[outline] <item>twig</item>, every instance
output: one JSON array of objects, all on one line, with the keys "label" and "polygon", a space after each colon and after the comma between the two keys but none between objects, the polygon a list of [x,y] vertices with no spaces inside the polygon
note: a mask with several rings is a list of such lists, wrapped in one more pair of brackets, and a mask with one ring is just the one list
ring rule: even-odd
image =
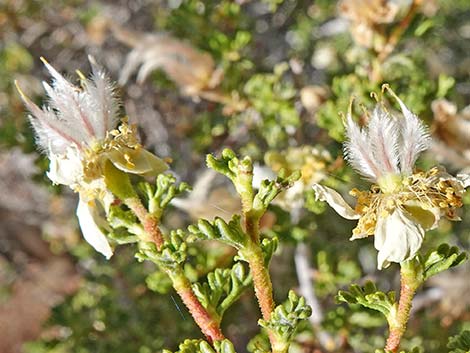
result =
[{"label": "twig", "polygon": [[424,0],[414,0],[410,6],[408,12],[402,20],[394,29],[388,38],[388,39],[382,50],[379,54],[378,57],[379,62],[384,62],[385,60],[391,53],[395,48],[401,37],[408,27],[415,16],[418,9],[423,1]]}]

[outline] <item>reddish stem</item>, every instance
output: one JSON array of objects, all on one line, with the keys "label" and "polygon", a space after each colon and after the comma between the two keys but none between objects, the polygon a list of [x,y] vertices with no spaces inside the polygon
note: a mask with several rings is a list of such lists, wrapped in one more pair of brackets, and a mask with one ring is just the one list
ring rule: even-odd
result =
[{"label": "reddish stem", "polygon": [[401,286],[399,303],[396,317],[395,324],[391,325],[390,330],[389,336],[386,343],[385,350],[394,353],[398,352],[399,347],[401,339],[406,329],[407,323],[409,319],[410,315],[410,311],[412,306],[412,300],[415,294],[417,287],[413,282],[408,280],[410,279],[402,273],[401,282]]},{"label": "reddish stem", "polygon": [[195,295],[191,287],[191,284],[185,275],[180,271],[174,271],[169,274],[173,282],[173,286],[199,327],[203,333],[211,343],[215,341],[222,340],[225,338],[222,332],[221,333],[219,322],[213,318],[211,314],[204,308]]},{"label": "reddish stem", "polygon": [[262,314],[264,320],[267,321],[271,318],[271,314],[274,309],[275,305],[273,298],[273,294],[272,285],[268,269],[265,267],[263,254],[260,248],[254,246],[245,252],[248,260],[251,273],[252,274],[255,292]]},{"label": "reddish stem", "polygon": [[[220,319],[213,317],[203,306],[194,293],[190,282],[180,267],[175,269],[166,271],[172,281],[173,286],[204,335],[206,336],[210,343],[218,340],[222,340],[225,338],[220,329]],[[150,237],[152,242],[154,242],[159,252],[163,245],[164,239],[159,227],[157,218],[149,213],[138,197],[134,198],[129,198],[124,200],[125,203],[137,217],[143,226],[145,231]]]},{"label": "reddish stem", "polygon": [[157,250],[161,250],[164,241],[163,236],[159,228],[158,219],[149,213],[142,203],[138,197],[132,198],[124,199],[124,202],[131,210],[137,217],[144,228],[145,232],[150,236],[152,241],[156,244]]}]

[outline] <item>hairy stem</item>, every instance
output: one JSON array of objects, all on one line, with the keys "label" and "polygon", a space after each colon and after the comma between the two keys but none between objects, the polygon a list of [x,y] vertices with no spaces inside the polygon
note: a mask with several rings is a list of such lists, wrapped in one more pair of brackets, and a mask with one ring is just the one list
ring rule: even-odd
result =
[{"label": "hairy stem", "polygon": [[255,292],[261,311],[264,320],[268,321],[271,317],[271,314],[274,309],[275,305],[273,297],[272,285],[268,269],[266,268],[263,254],[261,250],[258,246],[251,246],[251,247],[243,251],[244,256],[247,258],[252,276]]},{"label": "hairy stem", "polygon": [[406,330],[407,324],[410,317],[410,313],[412,305],[412,301],[417,289],[422,282],[416,277],[416,273],[413,271],[408,271],[407,265],[401,263],[401,284],[400,297],[397,310],[394,318],[390,323],[390,332],[386,344],[385,351],[394,353],[398,352],[401,339]]},{"label": "hairy stem", "polygon": [[158,219],[147,211],[141,201],[138,197],[131,197],[124,200],[124,202],[137,217],[144,228],[145,232],[150,236],[152,242],[154,242],[159,251],[163,245],[164,239],[162,234],[159,228]]},{"label": "hairy stem", "polygon": [[215,319],[203,306],[197,298],[194,293],[190,282],[180,267],[175,270],[169,271],[167,272],[172,280],[173,286],[199,327],[203,333],[211,343],[215,341],[222,340],[225,338],[220,328],[219,320]]},{"label": "hairy stem", "polygon": [[[248,261],[253,281],[255,292],[262,315],[264,321],[269,321],[272,313],[275,307],[275,303],[273,297],[273,291],[270,276],[260,244],[259,227],[259,219],[250,212],[244,213],[245,233],[247,233],[251,240],[246,248],[242,249],[241,252],[246,260]],[[288,346],[278,340],[274,332],[268,332],[269,338],[273,352],[278,353],[286,352]]]},{"label": "hairy stem", "polygon": [[[202,332],[211,343],[218,340],[222,340],[225,338],[220,329],[220,319],[216,318],[205,309],[194,293],[192,289],[191,283],[185,275],[183,270],[179,267],[171,270],[166,269],[166,272],[172,281],[173,286]],[[143,226],[145,231],[160,252],[163,245],[164,239],[159,227],[157,218],[148,212],[138,197],[131,197],[124,200],[124,202],[132,211],[137,217]]]}]

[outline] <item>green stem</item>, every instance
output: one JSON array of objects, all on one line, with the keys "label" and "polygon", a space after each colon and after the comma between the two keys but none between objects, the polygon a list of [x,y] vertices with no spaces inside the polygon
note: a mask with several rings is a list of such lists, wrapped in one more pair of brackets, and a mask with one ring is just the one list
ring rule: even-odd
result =
[{"label": "green stem", "polygon": [[398,352],[401,339],[406,330],[407,324],[409,320],[413,299],[417,289],[422,282],[417,270],[414,265],[414,261],[412,260],[401,264],[401,284],[400,297],[397,310],[392,320],[389,320],[390,329],[389,336],[386,342],[385,351],[394,353]]},{"label": "green stem", "polygon": [[204,335],[206,336],[210,343],[221,340],[225,338],[222,332],[221,332],[219,320],[215,319],[203,306],[197,298],[192,289],[191,283],[185,275],[181,268],[175,269],[167,272],[172,281],[174,288],[180,297]]}]

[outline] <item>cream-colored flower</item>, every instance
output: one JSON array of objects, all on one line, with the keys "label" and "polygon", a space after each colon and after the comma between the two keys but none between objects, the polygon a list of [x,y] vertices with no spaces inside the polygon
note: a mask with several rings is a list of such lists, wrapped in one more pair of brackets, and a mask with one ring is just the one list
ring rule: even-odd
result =
[{"label": "cream-colored flower", "polygon": [[320,146],[300,146],[298,147],[293,147],[281,152],[269,151],[265,156],[265,163],[275,173],[271,173],[273,177],[283,169],[285,170],[288,175],[297,170],[301,172],[301,178],[293,184],[293,186],[282,192],[274,201],[275,204],[288,211],[297,211],[304,206],[304,197],[305,191],[309,189],[315,184],[326,178],[332,159],[328,151]]},{"label": "cream-colored flower", "polygon": [[125,172],[147,176],[155,175],[165,170],[168,166],[159,158],[142,148],[137,139],[135,127],[129,125],[123,120],[118,128],[118,102],[114,93],[113,86],[94,60],[90,58],[93,74],[92,79],[86,79],[80,72],[81,87],[76,87],[70,83],[42,58],[44,64],[54,80],[51,86],[44,82],[44,87],[49,97],[49,104],[41,109],[35,104],[17,87],[25,104],[31,113],[30,120],[35,131],[39,147],[46,152],[50,160],[50,167],[47,174],[53,183],[68,186],[80,195],[77,211],[80,226],[85,239],[99,252],[109,258],[112,254],[112,250],[105,237],[106,225],[101,215],[103,211],[107,213],[114,197],[105,185],[104,170],[106,162]]},{"label": "cream-colored flower", "polygon": [[413,172],[414,165],[419,154],[428,147],[430,140],[427,130],[418,117],[408,110],[402,101],[389,89],[401,108],[402,116],[396,116],[386,111],[382,105],[378,104],[372,113],[367,127],[362,129],[353,121],[350,110],[345,121],[347,138],[344,148],[346,158],[353,168],[374,183],[368,191],[351,190],[350,194],[357,199],[356,206],[351,208],[337,192],[327,187],[317,184],[313,186],[317,199],[325,201],[344,218],[358,221],[351,240],[375,235],[374,244],[378,252],[378,269],[386,267],[392,262],[400,263],[414,257],[420,248],[424,239],[425,231],[436,227],[440,218],[444,216],[451,220],[458,220],[456,209],[462,206],[462,195],[469,183],[468,177],[461,176],[453,177],[440,167],[435,167],[425,172]]}]

